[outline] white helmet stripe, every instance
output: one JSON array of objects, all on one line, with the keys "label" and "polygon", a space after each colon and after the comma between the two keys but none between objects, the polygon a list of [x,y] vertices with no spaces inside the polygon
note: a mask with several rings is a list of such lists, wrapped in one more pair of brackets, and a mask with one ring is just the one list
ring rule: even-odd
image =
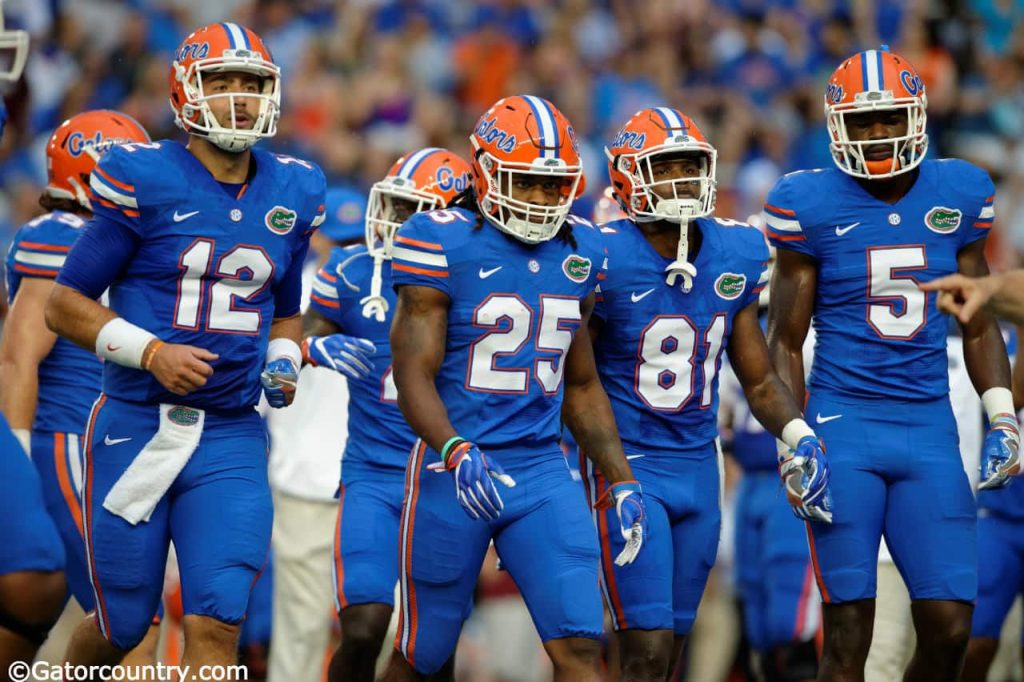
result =
[{"label": "white helmet stripe", "polygon": [[409,156],[403,164],[398,173],[398,177],[406,179],[411,179],[412,175],[424,159],[431,154],[439,150],[439,148],[430,147],[422,149]]},{"label": "white helmet stripe", "polygon": [[524,99],[529,103],[537,119],[540,136],[539,142],[543,146],[541,158],[556,158],[558,141],[557,125],[553,115],[543,100],[535,96],[525,95]]},{"label": "white helmet stripe", "polygon": [[221,24],[226,30],[228,34],[232,49],[245,49],[247,46],[247,41],[243,31],[237,24],[228,22]]},{"label": "white helmet stripe", "polygon": [[657,110],[663,118],[669,128],[674,129],[685,128],[684,122],[676,110],[668,107],[658,107]]},{"label": "white helmet stripe", "polygon": [[867,91],[874,91],[881,90],[881,83],[879,69],[879,64],[880,60],[876,50],[867,50],[862,57],[866,71],[867,79]]}]

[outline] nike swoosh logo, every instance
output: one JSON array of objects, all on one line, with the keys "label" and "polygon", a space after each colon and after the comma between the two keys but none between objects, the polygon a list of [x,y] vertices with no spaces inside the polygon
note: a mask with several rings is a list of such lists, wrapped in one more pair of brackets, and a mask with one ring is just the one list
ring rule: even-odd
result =
[{"label": "nike swoosh logo", "polygon": [[842,228],[836,226],[835,231],[836,236],[842,236],[844,235],[861,224],[860,222],[857,222]]},{"label": "nike swoosh logo", "polygon": [[634,304],[638,302],[650,294],[655,290],[652,288],[638,295],[635,291],[631,293],[631,300]]},{"label": "nike swoosh logo", "polygon": [[196,210],[191,212],[180,214],[176,211],[174,213],[172,217],[175,223],[183,221],[188,219],[198,214],[200,211]]},{"label": "nike swoosh logo", "polygon": [[113,346],[113,345],[109,343],[106,345],[106,349],[110,352],[115,352],[121,349],[121,346]]},{"label": "nike swoosh logo", "polygon": [[840,418],[844,415],[841,414],[824,417],[819,412],[816,416],[816,424],[823,424]]},{"label": "nike swoosh logo", "polygon": [[120,438],[113,439],[107,434],[104,439],[104,445],[110,446],[125,442],[132,440],[132,437]]},{"label": "nike swoosh logo", "polygon": [[482,268],[480,269],[478,274],[481,279],[485,279],[489,277],[498,271],[502,269],[503,266],[498,266],[490,270],[485,270]]},{"label": "nike swoosh logo", "polygon": [[637,454],[633,455],[626,455],[625,459],[630,460],[637,459],[645,457],[645,455],[643,454]]}]

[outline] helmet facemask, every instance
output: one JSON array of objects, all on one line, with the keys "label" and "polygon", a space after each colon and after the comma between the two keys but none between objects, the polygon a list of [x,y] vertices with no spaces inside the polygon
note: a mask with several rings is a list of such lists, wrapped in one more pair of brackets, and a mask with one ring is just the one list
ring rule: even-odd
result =
[{"label": "helmet facemask", "polygon": [[[260,139],[272,137],[276,134],[280,108],[280,69],[263,58],[258,52],[242,49],[224,51],[223,56],[194,61],[186,68],[175,62],[175,77],[182,83],[185,100],[175,120],[186,132],[204,137],[223,150],[238,153],[250,148]],[[260,83],[260,91],[251,93],[230,92],[206,94],[204,87],[204,75],[224,72],[241,72],[256,75]],[[253,121],[251,128],[239,128],[235,119],[236,99],[258,100],[259,105],[256,112],[245,112]],[[232,119],[225,124],[216,118],[209,103],[219,99],[228,99]]]},{"label": "helmet facemask", "polygon": [[[928,146],[928,137],[926,133],[926,99],[923,93],[918,97],[893,98],[891,91],[857,93],[854,103],[826,106],[827,123],[831,139],[830,149],[834,162],[845,173],[856,178],[877,179],[893,177],[916,168],[924,160]],[[846,119],[848,115],[875,111],[903,111],[907,117],[907,132],[903,135],[879,139],[854,141],[849,138]],[[872,160],[867,157],[868,148],[891,144],[891,155],[885,160]]]},{"label": "helmet facemask", "polygon": [[366,244],[370,255],[391,261],[395,234],[406,219],[416,213],[445,207],[442,198],[430,192],[416,189],[412,180],[396,176],[390,176],[373,184],[370,191],[366,214]]},{"label": "helmet facemask", "polygon": [[[479,153],[478,166],[488,189],[479,201],[480,207],[487,219],[499,229],[528,244],[534,244],[550,240],[559,232],[569,213],[580,186],[583,174],[581,165],[568,166],[563,158],[536,158],[531,164],[502,161],[485,151]],[[558,204],[549,206],[512,198],[511,189],[516,176],[522,174],[535,178],[553,179],[561,182]]]},{"label": "helmet facemask", "polygon": [[23,73],[29,52],[29,35],[27,31],[5,29],[2,8],[2,0],[0,0],[0,82],[13,82],[18,80]]},{"label": "helmet facemask", "polygon": [[[717,152],[709,143],[690,141],[680,144],[667,143],[643,151],[635,155],[621,155],[617,162],[619,170],[630,177],[632,184],[631,194],[628,199],[631,216],[637,222],[650,222],[662,220],[683,225],[694,219],[710,215],[714,211],[717,191],[716,170]],[[696,156],[700,167],[699,175],[686,178],[675,177],[662,180],[655,177],[655,163],[668,157],[691,157]],[[698,188],[696,192],[684,191],[694,186]]]}]

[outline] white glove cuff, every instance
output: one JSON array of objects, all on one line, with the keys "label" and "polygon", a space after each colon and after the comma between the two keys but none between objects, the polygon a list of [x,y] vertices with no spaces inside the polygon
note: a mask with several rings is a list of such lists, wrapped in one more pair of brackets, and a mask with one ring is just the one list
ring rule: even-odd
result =
[{"label": "white glove cuff", "polygon": [[985,391],[981,397],[985,411],[990,422],[998,415],[1003,414],[1015,416],[1016,412],[1014,409],[1012,392],[1008,389],[1003,387],[994,387]]},{"label": "white glove cuff", "polygon": [[11,431],[22,447],[27,455],[31,456],[31,431],[28,429],[11,429]]},{"label": "white glove cuff", "polygon": [[106,323],[100,330],[96,338],[95,351],[98,356],[120,365],[141,370],[144,351],[150,342],[157,338],[155,335],[121,318],[117,317]]},{"label": "white glove cuff", "polygon": [[779,454],[785,454],[790,450],[795,450],[801,439],[807,436],[815,437],[815,433],[803,419],[799,418],[792,420],[784,426],[781,435],[781,439],[777,444]]},{"label": "white glove cuff", "polygon": [[302,354],[299,345],[288,338],[280,337],[270,340],[268,346],[266,356],[266,360],[268,363],[278,359],[285,358],[291,360],[296,368],[302,367]]}]

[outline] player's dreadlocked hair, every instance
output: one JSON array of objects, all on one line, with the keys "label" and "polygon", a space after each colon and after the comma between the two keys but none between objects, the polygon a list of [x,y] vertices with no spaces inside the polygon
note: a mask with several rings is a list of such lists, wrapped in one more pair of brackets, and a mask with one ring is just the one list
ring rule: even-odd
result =
[{"label": "player's dreadlocked hair", "polygon": [[[470,186],[455,197],[449,203],[446,208],[460,208],[473,212],[476,217],[473,229],[475,231],[481,229],[484,224],[484,217],[477,204],[475,196],[474,188]],[[573,225],[566,219],[555,236],[574,249],[578,248],[577,243],[573,234]]]}]

